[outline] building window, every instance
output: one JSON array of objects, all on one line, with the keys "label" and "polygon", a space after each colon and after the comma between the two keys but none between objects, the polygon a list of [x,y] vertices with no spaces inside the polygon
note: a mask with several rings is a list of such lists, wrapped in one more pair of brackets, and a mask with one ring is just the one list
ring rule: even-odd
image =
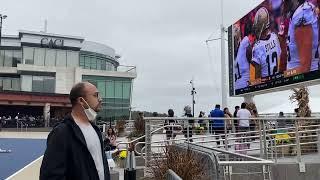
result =
[{"label": "building window", "polygon": [[88,81],[94,83],[99,91],[102,98],[102,101],[103,107],[101,111],[98,115],[102,117],[102,120],[108,121],[123,118],[128,118],[130,106],[131,92],[131,79],[123,78],[104,77],[98,76],[83,76],[83,81]]},{"label": "building window", "polygon": [[25,91],[30,92],[32,91],[32,76],[30,75],[21,75],[21,91]]},{"label": "building window", "polygon": [[76,67],[80,66],[78,65],[79,57],[79,53],[75,51],[67,51],[67,67]]},{"label": "building window", "polygon": [[83,53],[81,54],[80,52],[80,59],[79,64],[83,69],[87,69],[102,70],[115,71],[115,64],[114,64],[111,62],[108,61],[112,61],[112,60],[100,55],[98,55],[94,53],[87,54]]},{"label": "building window", "polygon": [[32,90],[33,92],[37,92],[54,93],[55,91],[55,77],[43,76],[33,76],[32,79]]},{"label": "building window", "polygon": [[34,53],[34,65],[43,66],[44,66],[45,62],[45,49],[43,48],[35,48]]},{"label": "building window", "polygon": [[57,53],[56,66],[61,67],[66,67],[67,57],[67,52],[64,50],[58,50]]},{"label": "building window", "polygon": [[17,51],[13,51],[13,67],[17,67],[17,64],[21,64],[22,55],[22,51],[16,50]]},{"label": "building window", "polygon": [[0,90],[15,91],[20,91],[20,78],[4,77],[0,77],[0,86],[1,84]]},{"label": "building window", "polygon": [[23,48],[23,52],[24,60],[25,64],[34,64],[34,48],[26,47]]}]

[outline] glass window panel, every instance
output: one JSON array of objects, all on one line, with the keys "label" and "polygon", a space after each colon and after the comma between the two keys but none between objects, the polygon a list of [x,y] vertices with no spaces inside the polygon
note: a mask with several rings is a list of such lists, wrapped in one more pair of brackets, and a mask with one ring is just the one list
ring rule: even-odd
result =
[{"label": "glass window panel", "polygon": [[12,90],[16,91],[20,91],[20,79],[18,78],[12,78]]},{"label": "glass window panel", "polygon": [[30,75],[21,75],[21,89],[22,91],[26,91],[31,92],[32,90],[32,76]]},{"label": "glass window panel", "polygon": [[52,49],[46,49],[45,58],[45,65],[48,66],[54,66],[56,65],[55,61],[56,63],[56,50]]},{"label": "glass window panel", "polygon": [[57,53],[56,66],[62,67],[66,67],[67,52],[64,50],[58,50]]},{"label": "glass window panel", "polygon": [[78,67],[79,65],[78,66],[79,58],[79,52],[73,51],[67,51],[67,66],[70,67]]},{"label": "glass window panel", "polygon": [[4,90],[3,89],[3,78],[0,77],[0,91]]},{"label": "glass window panel", "polygon": [[[106,81],[106,97],[109,98],[114,98],[115,96],[114,81]],[[106,101],[109,102],[111,101]]]},{"label": "glass window panel", "polygon": [[33,76],[32,87],[32,91],[37,92],[43,92],[43,77],[41,76]]},{"label": "glass window panel", "polygon": [[5,53],[4,66],[8,67],[12,67],[13,57],[13,51],[9,50],[5,50]]},{"label": "glass window panel", "polygon": [[101,70],[101,64],[102,66],[101,62],[102,64],[101,60],[102,61],[101,59],[97,59],[97,70]]},{"label": "glass window panel", "polygon": [[97,69],[97,59],[93,57],[91,59],[90,69]]},{"label": "glass window panel", "polygon": [[13,58],[13,67],[17,67],[17,64],[21,64],[22,55],[22,51],[14,51]]},{"label": "glass window panel", "polygon": [[79,62],[80,61],[79,63],[80,67],[84,68],[85,62],[85,57],[81,55],[80,58]]},{"label": "glass window panel", "polygon": [[97,83],[97,87],[100,93],[100,97],[102,98],[106,97],[106,82],[104,81],[98,81]]},{"label": "glass window panel", "polygon": [[4,50],[0,50],[0,66],[3,66],[4,64],[4,56],[5,58],[4,53],[5,51]]},{"label": "glass window panel", "polygon": [[85,69],[90,69],[90,63],[91,65],[90,61],[90,57],[85,57]]},{"label": "glass window panel", "polygon": [[122,82],[120,81],[115,81],[115,97],[118,98],[122,98],[122,88],[123,90],[122,86]]},{"label": "glass window panel", "polygon": [[45,49],[43,48],[35,48],[34,53],[34,65],[43,66],[44,66],[45,58]]},{"label": "glass window panel", "polygon": [[130,82],[124,82],[123,85],[123,99],[130,99],[131,84]]},{"label": "glass window panel", "polygon": [[56,92],[55,91],[55,78],[53,77],[44,77],[43,88],[43,92],[52,93]]},{"label": "glass window panel", "polygon": [[106,70],[106,62],[107,61],[103,60],[102,60],[101,64],[102,62],[101,66],[101,70]]},{"label": "glass window panel", "polygon": [[26,47],[23,48],[23,53],[24,63],[27,64],[32,64],[34,63],[33,59],[34,53],[34,48]]},{"label": "glass window panel", "polygon": [[11,90],[12,88],[11,83],[11,79],[9,78],[4,78],[3,81],[3,90]]}]

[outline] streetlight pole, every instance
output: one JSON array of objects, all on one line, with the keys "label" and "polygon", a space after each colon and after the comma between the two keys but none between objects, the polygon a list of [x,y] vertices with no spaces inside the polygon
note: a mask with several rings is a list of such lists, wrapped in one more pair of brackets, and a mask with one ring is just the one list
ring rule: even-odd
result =
[{"label": "streetlight pole", "polygon": [[226,107],[228,106],[227,97],[228,99],[227,95],[228,91],[227,92],[226,77],[226,70],[225,53],[225,36],[224,21],[223,0],[221,0],[220,4],[221,4],[221,38],[220,36],[221,44],[221,49],[220,47],[221,53],[221,86],[222,104],[222,108]]},{"label": "streetlight pole", "polygon": [[2,24],[3,20],[7,18],[7,15],[4,15],[0,14],[0,45],[1,47],[2,35]]},{"label": "streetlight pole", "polygon": [[195,98],[195,96],[196,92],[194,87],[193,78],[190,82],[190,83],[192,87],[191,93],[192,97],[192,113],[193,117],[195,117],[194,114],[195,116],[194,112]]}]

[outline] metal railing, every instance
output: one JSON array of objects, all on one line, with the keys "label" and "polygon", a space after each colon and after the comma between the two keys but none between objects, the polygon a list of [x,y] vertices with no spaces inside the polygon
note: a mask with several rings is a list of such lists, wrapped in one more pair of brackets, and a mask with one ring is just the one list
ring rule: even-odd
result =
[{"label": "metal railing", "polygon": [[218,148],[211,148],[206,146],[193,143],[185,143],[177,145],[186,149],[191,149],[197,152],[205,153],[209,158],[205,159],[210,159],[213,165],[208,163],[207,168],[211,172],[206,175],[210,179],[224,180],[239,179],[253,180],[260,179],[266,180],[267,179],[271,179],[271,171],[270,166],[274,164],[274,162],[269,160],[265,160],[260,158],[255,157],[228,151]]},{"label": "metal railing", "polygon": [[178,176],[175,172],[170,169],[167,171],[166,180],[182,180],[182,178]]},{"label": "metal railing", "polygon": [[[244,130],[237,126],[230,128],[226,124],[225,122],[219,133],[208,121],[202,132],[196,134],[197,128],[189,128],[189,124],[185,125],[189,120],[200,120],[209,121],[213,119],[213,118],[145,118],[146,126],[146,141],[138,144],[145,144],[144,152],[138,152],[141,154],[146,156],[146,164],[148,164],[148,160],[152,156],[151,152],[163,147],[168,143],[181,143],[187,141],[193,141],[194,144],[201,144],[210,147],[217,147],[229,151],[258,157],[266,159],[271,159],[276,162],[284,157],[290,157],[293,161],[302,162],[304,155],[310,155],[318,153],[320,126],[320,118],[282,118],[260,117],[258,118],[250,118],[249,121],[255,122],[254,127],[250,126]],[[179,121],[184,125],[183,133],[185,138],[180,137],[169,139],[162,138],[162,139],[151,141],[152,133],[149,134],[151,126],[150,125],[152,121],[157,121],[160,123],[164,124],[164,121],[171,119]],[[214,118],[226,121],[243,120],[236,118],[231,118],[227,119],[223,118]],[[286,120],[286,123],[281,122]],[[212,131],[209,130],[213,127]]]},{"label": "metal railing", "polygon": [[[250,126],[246,128],[240,127],[234,122],[244,119],[234,118],[152,118],[145,117],[145,135],[129,142],[122,142],[117,146],[126,145],[124,149],[128,149],[130,144],[135,143],[134,151],[145,158],[146,169],[151,166],[151,161],[155,155],[161,155],[161,149],[170,144],[175,144],[179,145],[188,143],[194,145],[205,147],[218,153],[219,163],[219,168],[223,169],[223,175],[225,178],[238,176],[254,178],[255,176],[260,178],[268,179],[271,170],[269,164],[272,161],[276,163],[287,161],[301,163],[311,160],[320,162],[319,154],[320,142],[320,117],[303,118],[285,117],[280,118],[270,117],[249,118]],[[212,122],[218,119],[224,121],[223,126],[217,129]],[[171,134],[168,139],[168,131],[162,133],[162,130],[171,126]],[[173,120],[178,122],[170,125],[164,125],[166,120]],[[248,163],[248,157],[260,158]],[[179,127],[179,130],[173,130],[174,127]],[[136,148],[144,144],[142,149]],[[255,169],[255,165],[259,165],[259,169]],[[189,123],[190,119],[196,123]],[[223,161],[220,159],[228,159],[228,161]],[[262,159],[271,161],[262,161]],[[144,137],[145,141],[141,142]]]}]

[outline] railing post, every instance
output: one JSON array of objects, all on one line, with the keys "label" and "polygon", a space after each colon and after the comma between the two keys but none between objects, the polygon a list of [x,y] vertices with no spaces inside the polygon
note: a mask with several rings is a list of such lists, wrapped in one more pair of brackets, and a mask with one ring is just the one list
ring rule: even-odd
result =
[{"label": "railing post", "polygon": [[190,142],[189,137],[189,124],[187,119],[187,142],[189,143]]},{"label": "railing post", "polygon": [[145,172],[144,174],[146,175],[148,171],[149,166],[150,168],[151,157],[152,153],[151,155],[151,123],[150,119],[145,119],[145,148],[146,146],[145,151],[146,155],[145,164]]},{"label": "railing post", "polygon": [[298,119],[295,119],[295,130],[296,142],[297,154],[297,158],[298,162],[301,162],[301,151],[300,140],[299,125]]},{"label": "railing post", "polygon": [[262,120],[263,125],[262,123],[263,127],[263,136],[264,150],[264,159],[268,159],[267,152],[267,144],[266,137],[267,139],[266,134],[265,119]]},{"label": "railing post", "polygon": [[263,158],[263,143],[262,145],[263,141],[262,136],[262,131],[261,133],[262,129],[262,124],[261,126],[262,122],[261,120],[259,121],[258,122],[258,127],[259,125],[258,130],[259,134],[259,138],[260,142],[259,140],[260,148],[260,158]]},{"label": "railing post", "polygon": [[228,150],[228,146],[227,133],[228,135],[227,130],[226,119],[224,119],[224,138],[225,150]]}]

